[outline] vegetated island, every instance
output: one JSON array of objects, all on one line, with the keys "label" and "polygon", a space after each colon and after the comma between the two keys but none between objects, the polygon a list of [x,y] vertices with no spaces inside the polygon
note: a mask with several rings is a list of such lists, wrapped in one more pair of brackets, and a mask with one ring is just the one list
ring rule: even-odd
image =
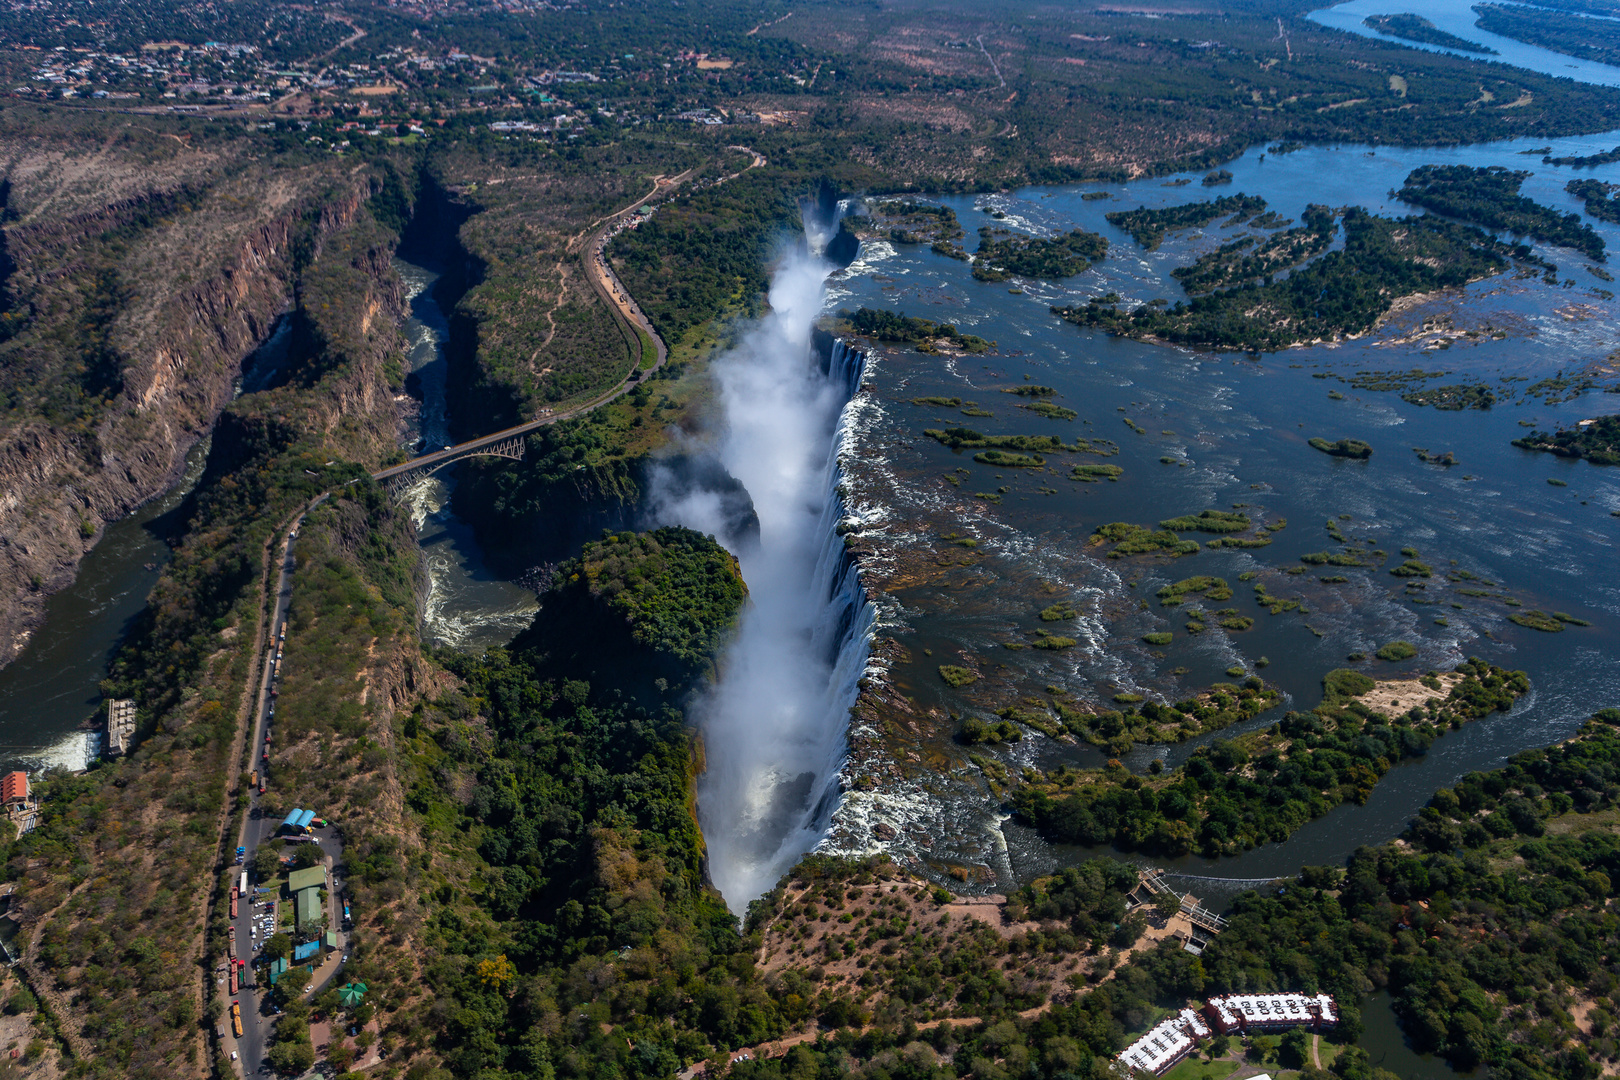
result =
[{"label": "vegetated island", "polygon": [[1429,20],[1412,13],[1373,15],[1365,17],[1362,23],[1375,31],[1406,40],[1478,54],[1497,55],[1497,50],[1439,29]]},{"label": "vegetated island", "polygon": [[1239,224],[1265,211],[1267,204],[1263,198],[1239,193],[1210,201],[1194,202],[1166,208],[1150,209],[1142,206],[1134,210],[1110,212],[1104,216],[1110,224],[1127,232],[1138,245],[1148,251],[1156,250],[1168,232],[1202,227],[1221,217],[1231,215],[1233,219],[1225,224],[1232,225]]},{"label": "vegetated island", "polygon": [[1501,272],[1509,266],[1508,256],[1528,257],[1529,251],[1507,247],[1477,229],[1432,216],[1389,219],[1352,206],[1342,215],[1345,245],[1292,272],[1284,280],[1225,289],[1162,308],[1149,303],[1126,310],[1116,293],[1097,298],[1082,306],[1052,307],[1053,314],[1078,325],[1102,329],[1119,335],[1178,344],[1271,351],[1304,342],[1331,341],[1368,332],[1399,297],[1457,286]]},{"label": "vegetated island", "polygon": [[1620,161],[1620,145],[1610,150],[1591,155],[1578,155],[1554,157],[1548,156],[1543,157],[1543,164],[1548,164],[1556,166],[1569,166],[1578,168],[1599,166]]},{"label": "vegetated island", "polygon": [[1302,825],[1345,802],[1364,803],[1381,776],[1400,760],[1420,756],[1447,730],[1509,707],[1530,688],[1527,675],[1471,658],[1449,674],[1380,682],[1353,670],[1340,669],[1325,676],[1323,702],[1311,713],[1290,712],[1270,728],[1200,747],[1184,766],[1159,776],[1135,777],[1111,770],[1073,770],[1063,765],[1049,774],[1028,769],[1012,800],[1017,815],[1053,842],[1113,846],[1171,857],[1197,852],[1207,857],[1231,855],[1262,843],[1283,841]]},{"label": "vegetated island", "polygon": [[967,427],[954,427],[946,429],[926,429],[923,434],[955,450],[976,450],[974,461],[1001,467],[1039,467],[1045,465],[1044,453],[1089,453],[1111,456],[1119,451],[1117,445],[1105,440],[1078,439],[1074,444],[1065,444],[1059,437],[1047,435],[986,435]]},{"label": "vegetated island", "polygon": [[[1497,395],[1484,383],[1469,383],[1428,386],[1429,382],[1453,374],[1447,371],[1430,372],[1419,369],[1403,370],[1358,370],[1347,382],[1355,389],[1381,392],[1398,391],[1403,401],[1416,405],[1433,407],[1441,411],[1460,411],[1466,409],[1488,409],[1497,403]],[[1319,374],[1315,377],[1343,377]]]},{"label": "vegetated island", "polygon": [[[1204,547],[1261,548],[1271,543],[1271,535],[1287,527],[1287,521],[1279,519],[1256,528],[1252,538],[1234,535],[1248,530],[1253,523],[1248,516],[1240,513],[1206,509],[1197,515],[1185,515],[1160,521],[1156,529],[1124,521],[1107,523],[1097,527],[1087,542],[1089,547],[1113,546],[1107,556],[1112,559],[1161,552],[1173,557],[1195,554]],[[1195,586],[1200,582],[1217,583],[1223,595],[1210,595],[1208,599],[1221,600],[1230,598],[1232,590],[1219,578],[1194,578],[1160,591],[1161,600],[1167,604],[1175,602],[1163,599],[1173,594],[1179,597],[1204,590]],[[1184,540],[1178,533],[1191,531],[1214,533],[1218,536],[1204,545],[1195,540]]]},{"label": "vegetated island", "polygon": [[[1582,59],[1610,65],[1620,65],[1620,23],[1575,14],[1514,5],[1485,3],[1473,5],[1478,27],[1492,33]],[[1610,8],[1602,14],[1614,15],[1614,9]]]},{"label": "vegetated island", "polygon": [[1192,266],[1175,268],[1171,273],[1191,296],[1270,277],[1279,271],[1292,268],[1320,254],[1330,246],[1336,233],[1334,212],[1328,207],[1312,204],[1304,211],[1302,225],[1260,240],[1252,236],[1242,237],[1198,258]]},{"label": "vegetated island", "polygon": [[1412,171],[1396,195],[1401,201],[1474,224],[1572,248],[1599,262],[1604,261],[1604,240],[1576,214],[1562,214],[1517,193],[1524,180],[1533,175],[1528,171],[1507,169],[1501,166],[1477,167],[1458,165],[1425,165]]},{"label": "vegetated island", "polygon": [[1620,198],[1613,197],[1620,189],[1620,184],[1608,183],[1591,179],[1572,180],[1564,188],[1567,192],[1583,200],[1585,211],[1594,218],[1612,223],[1620,223]]},{"label": "vegetated island", "polygon": [[1333,456],[1364,460],[1371,456],[1373,449],[1368,443],[1356,439],[1348,438],[1332,441],[1319,437],[1313,437],[1307,442],[1311,447],[1326,454]]},{"label": "vegetated island", "polygon": [[[1228,727],[1261,714],[1283,702],[1281,692],[1252,675],[1240,684],[1215,683],[1208,691],[1169,705],[1150,701],[1121,708],[1092,711],[1076,702],[1068,693],[1052,687],[1047,691],[1048,701],[1034,696],[998,711],[999,723],[989,723],[969,717],[964,723],[960,739],[969,744],[999,741],[1016,741],[1023,736],[1015,728],[1010,739],[1004,725],[1021,724],[1055,739],[1066,734],[1118,756],[1129,752],[1136,744],[1171,744]],[[1116,702],[1134,696],[1116,695]]]},{"label": "vegetated island", "polygon": [[1051,280],[1063,279],[1080,274],[1106,255],[1109,241],[1101,235],[1078,229],[1050,238],[1032,237],[1013,234],[1007,230],[986,226],[979,229],[980,243],[973,262],[972,274],[975,279],[987,282],[1007,281],[1014,276]]},{"label": "vegetated island", "polygon": [[835,332],[848,333],[887,342],[916,343],[918,351],[926,353],[937,352],[940,344],[944,343],[967,353],[979,354],[989,351],[991,343],[974,335],[962,333],[952,324],[935,322],[894,312],[862,307],[855,311],[839,309],[831,329]]},{"label": "vegetated island", "polygon": [[880,238],[903,244],[932,244],[937,251],[942,245],[961,250],[950,242],[960,240],[965,234],[954,210],[950,207],[906,200],[882,200],[866,203],[867,214],[844,218],[856,236],[863,239]]},{"label": "vegetated island", "polygon": [[1609,415],[1582,422],[1575,427],[1550,433],[1538,430],[1512,441],[1512,445],[1525,449],[1548,452],[1560,456],[1586,459],[1594,464],[1609,465],[1620,465],[1620,415]]}]

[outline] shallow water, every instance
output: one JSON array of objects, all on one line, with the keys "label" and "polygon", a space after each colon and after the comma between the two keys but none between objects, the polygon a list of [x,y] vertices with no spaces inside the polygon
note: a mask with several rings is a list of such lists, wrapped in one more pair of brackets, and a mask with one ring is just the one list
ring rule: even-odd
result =
[{"label": "shallow water", "polygon": [[[1554,405],[1523,394],[1530,383],[1563,372],[1607,368],[1602,385],[1620,384],[1608,357],[1620,339],[1620,318],[1585,259],[1567,249],[1537,248],[1559,267],[1559,286],[1507,273],[1421,305],[1366,339],[1254,357],[1151,346],[1073,327],[1047,309],[1116,290],[1131,301],[1185,296],[1168,271],[1242,231],[1214,226],[1172,237],[1148,254],[1102,218],[1110,210],[1184,203],[1239,192],[1264,196],[1274,211],[1297,219],[1308,203],[1357,204],[1397,217],[1413,211],[1387,196],[1417,164],[1453,163],[1535,169],[1523,193],[1568,212],[1580,208],[1561,188],[1572,174],[1519,155],[1523,141],[1440,150],[1318,146],[1281,157],[1256,150],[1228,166],[1235,182],[1211,189],[1152,180],[1127,185],[1032,188],[1005,195],[947,199],[969,234],[992,222],[1035,233],[1081,226],[1110,237],[1109,258],[1065,283],[977,283],[964,265],[919,247],[872,243],[838,284],[833,305],[885,307],[956,325],[1000,344],[993,355],[951,358],[884,349],[868,368],[873,400],[861,415],[852,502],[869,521],[877,575],[889,583],[883,630],[912,654],[892,670],[896,686],[940,729],[930,747],[946,763],[893,798],[894,815],[917,826],[888,847],[936,867],[978,861],[1005,883],[1092,853],[1055,848],[1000,818],[951,735],[946,713],[1001,706],[1053,684],[1101,707],[1122,691],[1178,700],[1241,664],[1285,690],[1292,708],[1316,705],[1323,673],[1397,638],[1420,647],[1414,662],[1365,666],[1374,673],[1446,668],[1471,655],[1530,672],[1534,691],[1515,708],[1443,736],[1426,757],[1391,771],[1365,806],[1343,807],[1279,844],[1225,860],[1178,859],[1175,872],[1244,880],[1291,874],[1304,864],[1337,863],[1357,846],[1393,837],[1435,789],[1522,749],[1566,738],[1595,709],[1620,703],[1620,585],[1609,572],[1620,533],[1620,471],[1512,448],[1524,420],[1546,429],[1616,410],[1620,400],[1596,391]],[[1290,522],[1268,548],[1203,552],[1181,560],[1096,558],[1085,541],[1105,521],[1142,522],[1242,503],[1252,517]],[[986,432],[1114,439],[1118,456],[1052,455],[1047,470],[994,469],[921,436],[924,428],[962,425]],[[1436,383],[1487,381],[1503,400],[1489,411],[1443,412],[1318,375],[1414,368],[1454,373]],[[1236,594],[1222,603],[1256,619],[1247,633],[1210,629],[1194,637],[1151,595],[1162,585],[1197,573],[1226,577]],[[1384,569],[1282,573],[1305,552],[1337,549],[1323,522],[1339,516],[1351,540],[1392,554]],[[1024,742],[996,754],[1009,765],[1101,764],[1102,754],[1026,732]],[[1428,349],[1411,335],[1434,315],[1509,336]],[[1075,422],[1042,420],[1000,392],[1030,382],[1057,388],[1056,403],[1080,411]],[[1549,635],[1511,624],[1509,613],[1539,608],[1587,619],[1594,625]],[[1437,571],[1424,590],[1409,591],[1386,572],[1410,545]],[[1316,436],[1363,438],[1376,448],[1367,462],[1331,458],[1305,446]],[[1461,594],[1443,575],[1464,569],[1519,600],[1523,608]],[[1081,643],[1060,653],[1002,648],[1041,626]],[[1301,599],[1308,612],[1271,615],[1254,604],[1246,570],[1278,597]],[[943,685],[936,666],[967,661],[985,675],[967,697]],[[1119,483],[1073,483],[1068,465],[1105,461],[1125,468]],[[1171,748],[1138,747],[1124,762],[1139,771],[1156,755],[1175,765],[1206,738]],[[978,402],[991,418],[910,402],[934,395]],[[1077,620],[1043,625],[1035,614],[1058,598],[1074,603]],[[1555,143],[1555,154],[1620,142],[1614,133]],[[1412,448],[1457,454],[1452,468],[1424,463]],[[1177,638],[1162,651],[1141,643],[1141,634],[1169,629]],[[1198,895],[1218,899],[1242,888],[1204,883]],[[953,533],[978,542],[971,554],[938,538]],[[1620,164],[1580,173],[1620,181]],[[1613,249],[1620,229],[1592,222]],[[1280,709],[1224,734],[1275,722]],[[1351,579],[1340,586],[1317,581],[1332,572]]]},{"label": "shallow water", "polygon": [[[453,466],[416,482],[406,494],[428,573],[428,591],[421,608],[425,636],[432,644],[476,651],[506,644],[531,621],[539,605],[533,592],[489,572],[471,527],[459,519],[450,508],[455,472]],[[415,429],[424,446],[437,448],[451,444],[445,410],[447,320],[434,295],[439,275],[432,267],[396,257],[393,265],[406,287],[410,314],[401,328],[407,341],[411,386],[420,403]]]}]

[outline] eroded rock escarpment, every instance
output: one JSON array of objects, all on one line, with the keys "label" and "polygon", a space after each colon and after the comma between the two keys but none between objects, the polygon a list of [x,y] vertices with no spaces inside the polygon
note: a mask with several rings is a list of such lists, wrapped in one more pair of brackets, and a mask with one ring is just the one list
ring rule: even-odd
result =
[{"label": "eroded rock escarpment", "polygon": [[[82,191],[68,191],[50,168],[14,168],[5,195],[10,222],[0,231],[0,511],[0,664],[15,658],[40,620],[47,596],[71,583],[80,560],[99,537],[103,527],[174,484],[188,451],[209,430],[230,398],[243,361],[294,303],[301,271],[315,264],[326,242],[353,224],[376,184],[366,173],[338,173],[326,164],[278,172],[221,168],[215,159],[199,157],[192,171],[174,167],[157,179],[166,187],[91,206]],[[384,289],[369,291],[363,303],[388,312],[393,319],[401,300]],[[364,267],[381,281],[387,274],[385,252],[378,267]],[[356,393],[378,392],[363,378]],[[345,404],[333,401],[333,424]],[[367,413],[378,403],[351,403]]]}]

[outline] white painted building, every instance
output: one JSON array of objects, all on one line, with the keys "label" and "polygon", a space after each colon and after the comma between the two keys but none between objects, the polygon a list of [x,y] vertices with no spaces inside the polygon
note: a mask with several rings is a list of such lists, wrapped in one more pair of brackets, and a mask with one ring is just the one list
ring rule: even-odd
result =
[{"label": "white painted building", "polygon": [[1124,1050],[1117,1060],[1131,1071],[1143,1070],[1160,1076],[1184,1059],[1202,1039],[1209,1037],[1211,1031],[1197,1012],[1188,1008],[1158,1024]]},{"label": "white painted building", "polygon": [[1339,1018],[1333,998],[1327,994],[1308,995],[1289,993],[1255,995],[1231,995],[1209,999],[1205,1012],[1215,1030],[1225,1033],[1240,1033],[1278,1031],[1298,1027],[1319,1030],[1335,1026]]}]

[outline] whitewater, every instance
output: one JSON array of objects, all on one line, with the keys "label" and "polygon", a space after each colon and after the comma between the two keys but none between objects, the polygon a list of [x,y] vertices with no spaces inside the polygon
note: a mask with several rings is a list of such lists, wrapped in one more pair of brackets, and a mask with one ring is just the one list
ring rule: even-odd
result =
[{"label": "whitewater", "polygon": [[825,279],[835,268],[808,245],[784,254],[773,275],[768,312],[712,368],[723,414],[709,451],[748,491],[758,518],[758,534],[739,533],[718,492],[682,490],[661,498],[654,480],[653,516],[658,524],[680,524],[712,534],[737,555],[750,595],[734,638],[719,659],[717,680],[694,704],[693,713],[703,738],[706,768],[697,782],[698,813],[708,852],[710,878],[738,916],[825,836],[841,796],[848,719],[868,657],[874,616],[836,527],[844,516],[838,450],[846,406],[859,386],[862,356],[839,343],[823,354],[815,349],[811,330],[825,303]]}]

